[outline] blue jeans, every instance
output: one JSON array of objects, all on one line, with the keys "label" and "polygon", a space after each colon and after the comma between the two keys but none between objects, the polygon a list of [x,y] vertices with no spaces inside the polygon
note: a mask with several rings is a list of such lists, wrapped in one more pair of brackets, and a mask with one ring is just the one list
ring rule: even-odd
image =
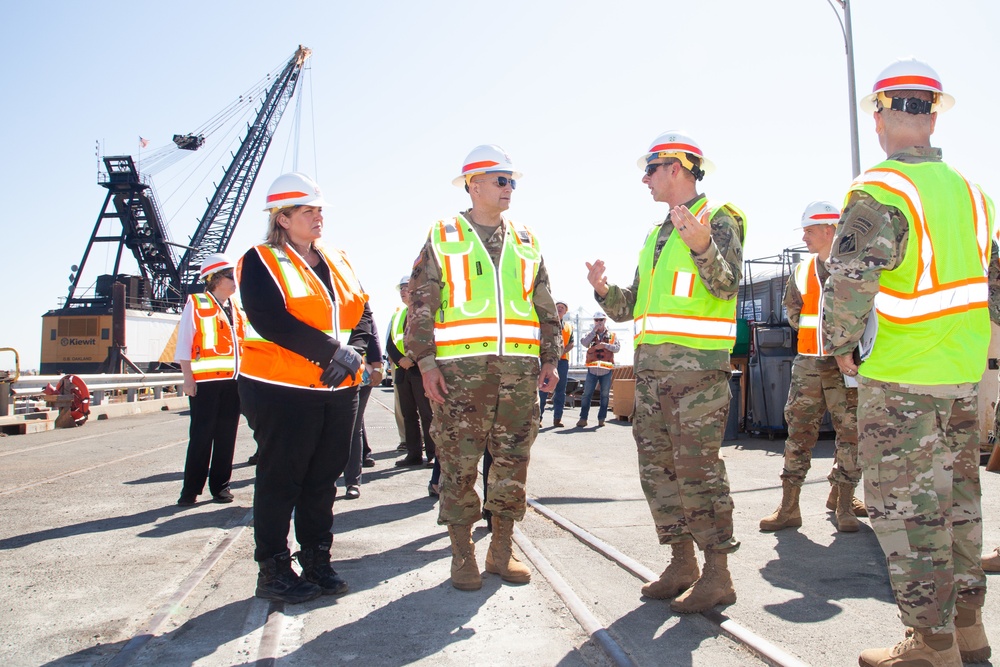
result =
[{"label": "blue jeans", "polygon": [[[557,367],[557,371],[560,377],[553,394],[553,417],[555,422],[560,422],[562,416],[565,404],[565,396],[568,379],[569,359],[559,359]],[[540,415],[544,415],[545,407],[550,392],[539,392],[540,408]]]},{"label": "blue jeans", "polygon": [[584,383],[582,399],[580,418],[584,420],[588,418],[590,408],[592,395],[598,383],[600,383],[600,405],[598,415],[598,421],[604,421],[607,415],[609,398],[612,380],[612,372],[601,376],[597,376],[588,370]]}]

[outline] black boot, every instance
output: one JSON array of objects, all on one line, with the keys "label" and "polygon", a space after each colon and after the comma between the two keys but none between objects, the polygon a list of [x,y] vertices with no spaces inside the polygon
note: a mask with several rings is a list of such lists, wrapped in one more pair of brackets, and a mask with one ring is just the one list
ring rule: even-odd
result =
[{"label": "black boot", "polygon": [[259,562],[259,571],[257,585],[255,593],[256,597],[293,604],[299,603],[315,599],[323,593],[322,589],[317,585],[299,577],[293,570],[291,566],[291,556],[287,550],[282,553],[268,559]]},{"label": "black boot", "polygon": [[348,585],[330,565],[330,554],[331,544],[322,544],[312,548],[305,548],[294,555],[302,566],[304,578],[320,587],[324,595],[339,595],[348,592]]},{"label": "black boot", "polygon": [[482,513],[482,517],[486,524],[486,531],[492,533],[492,512],[483,508]]}]

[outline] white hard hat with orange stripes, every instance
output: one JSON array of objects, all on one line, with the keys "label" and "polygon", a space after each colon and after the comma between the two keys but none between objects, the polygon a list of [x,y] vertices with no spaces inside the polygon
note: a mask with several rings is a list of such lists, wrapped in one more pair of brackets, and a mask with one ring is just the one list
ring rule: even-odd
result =
[{"label": "white hard hat with orange stripes", "polygon": [[827,201],[814,201],[808,205],[802,215],[801,224],[802,229],[816,225],[836,225],[840,217],[840,209],[833,204]]},{"label": "white hard hat with orange stripes", "polygon": [[473,149],[464,160],[460,175],[452,180],[452,184],[458,187],[466,186],[471,178],[478,174],[494,172],[501,172],[510,173],[513,179],[519,179],[523,176],[514,166],[508,154],[499,145],[479,145]]},{"label": "white hard hat with orange stripes", "polygon": [[280,176],[273,182],[267,193],[265,211],[269,211],[292,206],[309,206],[322,207],[327,205],[317,183],[307,175],[297,172],[292,172]]},{"label": "white hard hat with orange stripes", "polygon": [[636,161],[639,168],[645,170],[650,162],[657,159],[675,158],[699,180],[706,174],[714,172],[715,168],[714,164],[705,157],[698,143],[683,131],[668,131],[660,135],[653,141],[645,154]]},{"label": "white hard hat with orange stripes", "polygon": [[199,276],[202,280],[206,280],[213,274],[223,270],[229,269],[231,270],[235,268],[234,264],[225,254],[219,253],[214,253],[205,257],[201,264],[200,269]]},{"label": "white hard hat with orange stripes", "polygon": [[[906,111],[913,114],[917,114],[948,111],[954,104],[954,98],[943,91],[941,80],[936,71],[927,64],[914,58],[896,60],[884,69],[877,78],[872,93],[861,100],[860,105],[863,111],[870,113],[878,111],[880,101],[883,107]],[[920,90],[933,92],[934,98],[931,103],[915,99],[911,102],[908,98],[894,97],[885,93],[895,90]]]}]

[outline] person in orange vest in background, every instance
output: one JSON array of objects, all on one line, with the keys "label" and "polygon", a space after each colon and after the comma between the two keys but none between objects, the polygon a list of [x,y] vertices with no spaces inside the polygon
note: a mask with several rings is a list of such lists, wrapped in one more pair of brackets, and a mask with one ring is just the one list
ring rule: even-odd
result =
[{"label": "person in orange vest in background", "polygon": [[[571,324],[566,318],[568,307],[565,302],[557,301],[556,305],[562,327],[561,331],[562,337],[563,351],[557,366],[557,371],[559,375],[559,380],[553,393],[553,427],[563,427],[561,420],[565,405],[565,399],[569,368],[569,353],[575,345],[574,332]],[[541,414],[544,415],[545,408],[550,392],[540,391],[539,393]],[[542,423],[542,417],[540,417],[540,426]]]},{"label": "person in orange vest in background", "polygon": [[[278,177],[268,191],[265,209],[269,214],[266,242],[250,249],[239,262],[238,276],[249,325],[239,383],[241,402],[259,450],[254,499],[254,557],[259,567],[255,596],[284,603],[299,603],[324,595],[345,594],[349,586],[330,565],[336,481],[348,464],[355,427],[363,360],[359,351],[367,350],[373,331],[368,299],[343,251],[318,243],[324,232],[323,196],[314,179],[295,171]],[[292,516],[300,550],[293,556],[287,544]],[[302,577],[292,569],[292,558],[301,564]]]},{"label": "person in orange vest in background", "polygon": [[797,346],[798,353],[792,364],[791,383],[784,414],[789,429],[784,452],[784,467],[781,474],[783,494],[779,508],[759,522],[761,531],[773,531],[802,525],[799,496],[811,463],[812,451],[817,441],[820,424],[826,411],[830,412],[836,435],[835,465],[828,478],[832,488],[826,506],[835,511],[838,531],[855,533],[860,528],[856,516],[867,516],[862,502],[854,497],[854,491],[861,478],[857,457],[857,382],[852,378],[845,378],[834,359],[824,347],[819,326],[822,286],[829,273],[826,267],[841,210],[830,202],[818,201],[808,205],[801,218],[802,238],[810,254],[797,265],[788,280],[783,301],[790,325],[798,331]]},{"label": "person in orange vest in background", "polygon": [[603,428],[607,415],[615,353],[620,352],[620,343],[615,334],[606,329],[606,314],[602,311],[596,311],[593,317],[593,327],[581,340],[581,345],[587,348],[585,363],[587,370],[581,402],[580,419],[575,426],[582,428],[587,426],[593,392],[599,383],[600,386],[600,402],[598,414],[598,426]]},{"label": "person in orange vest in background", "polygon": [[886,159],[860,175],[850,186],[827,267],[830,275],[824,286],[822,325],[825,345],[846,375],[859,376],[859,455],[870,522],[885,555],[889,580],[906,634],[897,645],[863,650],[858,659],[861,666],[956,665],[986,661],[992,654],[982,616],[987,584],[981,563],[983,540],[979,451],[978,386],[986,368],[991,334],[988,301],[999,285],[990,281],[991,237],[995,229],[993,202],[985,193],[942,159],[942,151],[930,144],[939,114],[955,102],[943,89],[939,75],[928,65],[913,58],[895,61],[880,73],[871,93],[861,101],[862,109],[872,114],[875,132]]},{"label": "person in orange vest in background", "polygon": [[245,319],[240,309],[231,299],[236,291],[233,262],[223,254],[211,254],[201,263],[200,278],[206,281],[206,292],[189,295],[179,323],[175,359],[180,365],[184,377],[183,390],[189,397],[191,423],[182,490],[177,505],[193,506],[202,492],[207,478],[214,502],[229,503],[235,499],[230,490],[233,458],[241,409],[237,383],[245,331]]}]

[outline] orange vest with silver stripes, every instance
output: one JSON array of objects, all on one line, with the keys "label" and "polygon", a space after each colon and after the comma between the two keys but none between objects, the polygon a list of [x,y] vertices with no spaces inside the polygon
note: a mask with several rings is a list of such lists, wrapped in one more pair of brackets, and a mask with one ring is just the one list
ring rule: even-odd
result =
[{"label": "orange vest with silver stripes", "polygon": [[820,323],[820,305],[822,293],[822,283],[819,279],[817,257],[814,253],[799,263],[795,268],[794,277],[795,284],[799,291],[803,302],[799,315],[798,341],[797,345],[798,353],[807,356],[828,356],[823,344]]}]

